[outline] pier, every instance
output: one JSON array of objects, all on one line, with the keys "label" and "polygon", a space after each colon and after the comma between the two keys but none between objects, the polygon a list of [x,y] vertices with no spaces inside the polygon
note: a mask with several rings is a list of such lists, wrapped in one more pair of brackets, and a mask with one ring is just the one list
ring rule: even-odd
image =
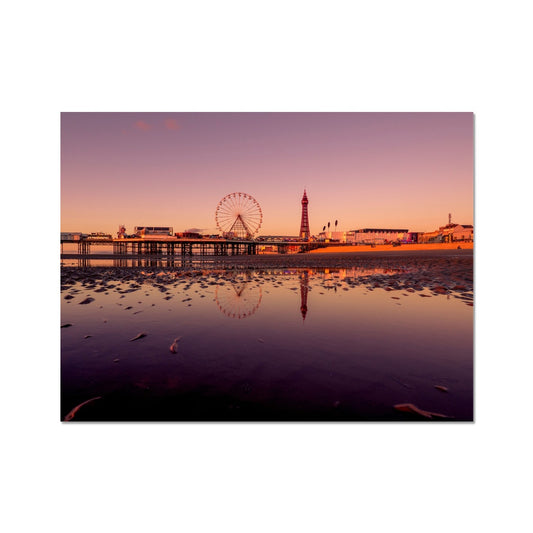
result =
[{"label": "pier", "polygon": [[182,239],[169,237],[160,239],[154,238],[132,238],[94,239],[88,238],[77,240],[61,240],[61,246],[65,243],[73,243],[77,244],[79,255],[90,255],[92,246],[113,245],[113,256],[145,256],[162,255],[171,257],[198,256],[221,256],[256,255],[261,247],[268,247],[282,254],[291,252],[305,252],[324,244],[304,241],[275,241],[212,239]]}]

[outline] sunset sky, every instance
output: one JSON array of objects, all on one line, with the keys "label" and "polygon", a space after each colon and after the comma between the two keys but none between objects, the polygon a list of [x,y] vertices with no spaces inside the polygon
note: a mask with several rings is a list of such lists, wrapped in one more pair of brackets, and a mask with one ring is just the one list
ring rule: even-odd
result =
[{"label": "sunset sky", "polygon": [[308,190],[310,231],[316,235],[328,223],[337,220],[339,231],[369,227],[406,228],[412,231],[431,231],[448,222],[448,213],[452,213],[452,222],[473,224],[473,113],[61,113],[61,231],[102,232],[116,234],[119,224],[124,224],[129,234],[136,225],[173,226],[175,232],[196,228],[211,233],[216,232],[215,210],[222,197],[233,192],[246,192],[258,200],[263,212],[263,222],[259,234],[298,235],[303,191]]}]

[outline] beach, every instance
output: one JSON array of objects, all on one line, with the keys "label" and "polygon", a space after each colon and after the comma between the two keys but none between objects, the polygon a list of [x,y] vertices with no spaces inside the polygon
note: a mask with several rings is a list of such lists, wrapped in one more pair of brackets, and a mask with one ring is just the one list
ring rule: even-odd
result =
[{"label": "beach", "polygon": [[79,266],[61,267],[62,420],[209,420],[213,421],[306,420],[310,421],[403,420],[473,420],[473,324],[474,286],[472,250],[413,250],[409,253],[392,250],[358,253],[350,252],[189,258],[170,260],[162,258],[88,259]]},{"label": "beach", "polygon": [[[166,256],[114,256],[95,254],[80,257],[75,254],[65,254],[61,259],[68,260],[74,265],[79,261],[84,266],[99,265],[99,268],[115,267],[114,276],[131,275],[131,268],[171,268],[178,272],[201,272],[211,270],[267,269],[346,268],[363,267],[369,269],[382,268],[395,269],[404,273],[400,277],[406,277],[418,286],[445,286],[447,290],[457,285],[464,286],[469,290],[473,290],[473,249],[451,249],[435,248],[431,249],[393,248],[374,250],[375,249],[351,251],[342,251],[330,250],[326,252],[317,251],[313,253],[295,254],[279,254],[224,256],[198,256],[170,258]],[[68,267],[63,267],[63,272],[68,272]],[[78,271],[76,265],[71,267]]]},{"label": "beach", "polygon": [[455,242],[451,243],[430,243],[418,244],[418,243],[398,245],[389,244],[363,245],[348,245],[330,246],[327,248],[322,248],[313,250],[309,253],[357,253],[397,252],[405,253],[428,252],[438,252],[448,250],[473,250],[473,242]]}]

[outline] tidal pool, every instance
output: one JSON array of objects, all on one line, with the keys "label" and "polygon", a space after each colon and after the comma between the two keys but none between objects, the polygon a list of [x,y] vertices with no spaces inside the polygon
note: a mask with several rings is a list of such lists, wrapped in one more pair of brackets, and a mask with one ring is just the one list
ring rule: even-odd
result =
[{"label": "tidal pool", "polygon": [[450,280],[421,283],[416,269],[384,268],[233,270],[180,272],[168,268],[62,268],[61,298],[61,420],[85,421],[473,421],[473,289]]}]

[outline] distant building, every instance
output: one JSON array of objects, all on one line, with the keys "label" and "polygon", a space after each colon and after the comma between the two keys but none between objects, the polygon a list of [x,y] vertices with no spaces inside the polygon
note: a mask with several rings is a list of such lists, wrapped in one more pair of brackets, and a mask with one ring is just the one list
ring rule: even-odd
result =
[{"label": "distant building", "polygon": [[408,229],[396,229],[374,228],[362,228],[364,229],[353,230],[349,232],[351,241],[355,244],[384,244],[394,242],[410,242],[410,235]]},{"label": "distant building", "polygon": [[174,233],[177,238],[198,239],[202,239],[203,237],[200,233],[194,232],[178,232],[180,233]]},{"label": "distant building", "polygon": [[61,241],[79,241],[82,237],[82,233],[80,232],[61,232],[61,238],[60,236]]},{"label": "distant building", "polygon": [[405,241],[407,243],[418,243],[418,239],[421,232],[408,232],[407,235],[407,237]]},{"label": "distant building", "polygon": [[439,230],[436,230],[432,232],[426,232],[420,233],[419,237],[418,242],[422,244],[431,243],[436,243],[443,242],[443,236]]},{"label": "distant building", "polygon": [[347,233],[343,231],[324,231],[319,233],[317,240],[323,242],[334,242],[347,243]]},{"label": "distant building", "polygon": [[134,232],[137,237],[152,236],[173,236],[173,227],[160,227],[140,226],[136,226]]},{"label": "distant building", "polygon": [[355,230],[352,230],[345,232],[345,242],[348,244],[355,244]]},{"label": "distant building", "polygon": [[468,241],[473,242],[473,225],[469,225],[465,224],[465,225],[458,224],[454,229],[452,236],[454,242],[459,241]]},{"label": "distant building", "polygon": [[302,240],[297,236],[293,236],[273,235],[260,235],[262,236],[256,238],[257,241],[262,242],[260,241],[275,242],[285,242],[290,241],[297,242]]},{"label": "distant building", "polygon": [[466,224],[458,224],[450,223],[445,226],[440,227],[439,229],[432,232],[425,232],[420,234],[419,237],[418,242],[423,243],[428,243],[473,242],[473,226]]},{"label": "distant building", "polygon": [[330,240],[337,242],[345,243],[346,241],[346,232],[342,231],[334,231],[330,232],[330,236],[331,234]]},{"label": "distant building", "polygon": [[91,233],[83,236],[84,239],[97,240],[112,240],[112,236],[113,235],[102,232],[93,232]]}]

